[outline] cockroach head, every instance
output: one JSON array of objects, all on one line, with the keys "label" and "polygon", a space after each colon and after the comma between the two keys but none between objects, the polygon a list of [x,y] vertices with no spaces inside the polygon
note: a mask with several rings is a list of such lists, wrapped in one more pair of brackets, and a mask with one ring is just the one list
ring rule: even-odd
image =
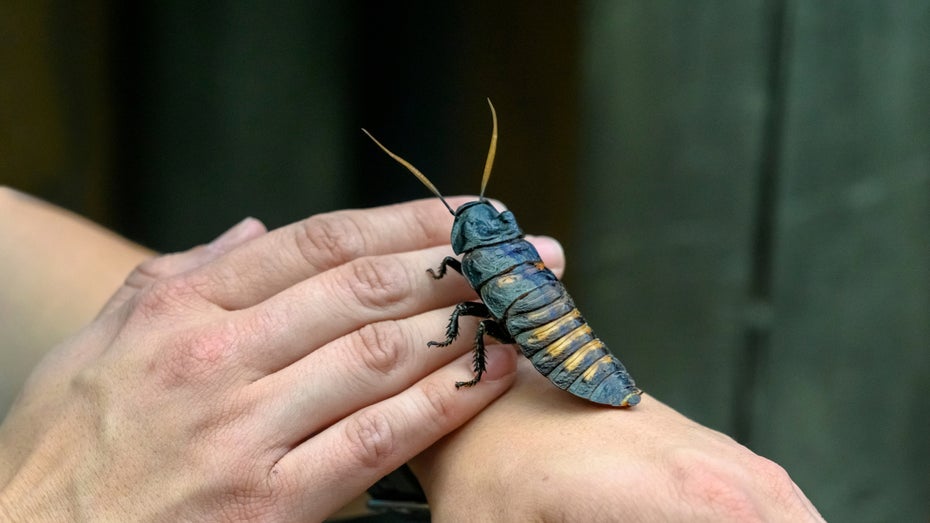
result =
[{"label": "cockroach head", "polygon": [[461,254],[479,247],[491,245],[518,238],[523,237],[523,232],[518,225],[512,212],[508,211],[499,212],[486,200],[478,200],[463,204],[455,212],[455,218],[451,233],[451,243],[455,254]]}]

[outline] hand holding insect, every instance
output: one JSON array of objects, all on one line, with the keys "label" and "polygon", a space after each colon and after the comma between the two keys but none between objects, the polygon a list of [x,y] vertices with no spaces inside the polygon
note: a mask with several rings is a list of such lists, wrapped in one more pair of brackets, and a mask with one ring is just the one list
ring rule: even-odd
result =
[{"label": "hand holding insect", "polygon": [[448,216],[430,200],[381,208],[322,215],[267,233],[259,222],[249,219],[212,244],[143,262],[90,325],[52,351],[37,368],[0,429],[0,520],[321,520],[386,474],[465,422],[503,392],[513,382],[514,352],[506,347],[489,348],[490,370],[473,394],[458,394],[452,382],[470,370],[466,341],[443,351],[423,351],[421,343],[450,312],[450,305],[473,295],[464,281],[425,279],[422,268],[447,253]]}]

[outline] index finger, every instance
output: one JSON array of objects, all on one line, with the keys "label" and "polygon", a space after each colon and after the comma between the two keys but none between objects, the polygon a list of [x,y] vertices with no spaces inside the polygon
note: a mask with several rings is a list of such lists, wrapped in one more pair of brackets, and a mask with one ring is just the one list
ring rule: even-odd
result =
[{"label": "index finger", "polygon": [[[317,215],[273,231],[245,244],[197,270],[193,276],[199,281],[198,288],[204,298],[228,310],[237,310],[252,306],[303,280],[360,257],[411,251],[449,243],[452,217],[438,199],[433,198],[368,209],[345,210]],[[457,197],[448,199],[453,207],[475,198]]]}]

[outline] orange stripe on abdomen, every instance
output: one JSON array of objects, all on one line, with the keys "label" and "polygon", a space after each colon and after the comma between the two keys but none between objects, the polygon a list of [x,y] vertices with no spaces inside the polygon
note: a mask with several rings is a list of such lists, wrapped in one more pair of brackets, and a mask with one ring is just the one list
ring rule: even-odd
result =
[{"label": "orange stripe on abdomen", "polygon": [[543,349],[539,350],[530,358],[535,367],[543,374],[548,376],[550,372],[571,356],[576,351],[589,342],[595,339],[594,335],[590,327],[585,322],[581,324],[563,336],[557,339]]},{"label": "orange stripe on abdomen", "polygon": [[563,337],[585,323],[585,320],[577,309],[572,309],[570,312],[554,320],[515,336],[515,339],[520,346],[527,357],[530,357],[540,350],[544,349],[559,339]]},{"label": "orange stripe on abdomen", "polygon": [[609,351],[604,343],[599,339],[595,338],[578,349],[561,364],[552,371],[547,377],[555,384],[562,389],[566,389],[572,385],[576,380],[592,371],[604,357],[611,357]]}]

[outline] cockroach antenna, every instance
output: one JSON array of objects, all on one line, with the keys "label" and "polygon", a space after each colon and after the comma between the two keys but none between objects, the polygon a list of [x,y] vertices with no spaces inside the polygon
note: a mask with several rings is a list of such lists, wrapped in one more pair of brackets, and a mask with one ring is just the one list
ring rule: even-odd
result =
[{"label": "cockroach antenna", "polygon": [[362,131],[379,147],[392,158],[406,168],[430,190],[435,195],[439,198],[453,216],[455,216],[455,212],[434,185],[426,176],[410,163],[394,153],[387,148],[371,135],[364,127]]},{"label": "cockroach antenna", "polygon": [[489,98],[487,99],[492,115],[492,135],[483,175],[482,180],[479,201],[485,201],[484,193],[490,176],[496,152],[498,133],[498,125],[496,112],[494,107]]}]

